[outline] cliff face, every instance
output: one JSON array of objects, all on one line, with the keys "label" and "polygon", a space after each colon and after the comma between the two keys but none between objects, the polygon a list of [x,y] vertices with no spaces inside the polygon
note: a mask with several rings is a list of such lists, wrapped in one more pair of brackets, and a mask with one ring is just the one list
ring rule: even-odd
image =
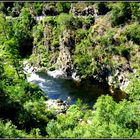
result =
[{"label": "cliff face", "polygon": [[71,54],[75,46],[75,42],[74,38],[72,34],[72,31],[68,29],[69,30],[64,30],[62,36],[60,36],[59,41],[59,46],[60,44],[59,51],[59,56],[56,63],[57,67],[62,70],[65,74],[67,76],[72,76],[73,71],[74,73],[74,68],[71,56],[72,56]]},{"label": "cliff face", "polygon": [[92,78],[100,82],[106,83],[116,89],[120,89],[125,90],[125,88],[128,84],[131,77],[134,73],[138,73],[139,65],[139,54],[140,50],[137,43],[134,41],[129,39],[127,35],[132,23],[133,27],[133,21],[130,25],[126,24],[119,26],[112,26],[112,20],[111,13],[108,8],[104,14],[103,11],[99,11],[99,6],[97,9],[96,5],[88,5],[81,3],[71,4],[71,8],[67,14],[60,14],[44,16],[39,20],[34,32],[34,44],[33,53],[31,57],[31,60],[34,65],[38,67],[43,67],[46,69],[52,69],[50,70],[58,69],[62,70],[66,76],[71,77],[74,75],[84,79]]}]

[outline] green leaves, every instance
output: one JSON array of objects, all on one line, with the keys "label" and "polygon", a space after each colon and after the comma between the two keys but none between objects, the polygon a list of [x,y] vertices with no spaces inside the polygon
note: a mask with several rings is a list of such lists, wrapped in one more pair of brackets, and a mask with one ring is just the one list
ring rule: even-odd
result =
[{"label": "green leaves", "polygon": [[132,19],[139,21],[140,15],[140,4],[135,2],[131,2],[133,3],[130,3],[130,5],[132,13]]},{"label": "green leaves", "polygon": [[68,13],[71,7],[71,3],[67,2],[60,2],[56,3],[56,8],[58,13],[63,13],[61,12],[66,13],[64,12]]},{"label": "green leaves", "polygon": [[139,22],[135,22],[126,26],[124,34],[125,34],[129,41],[130,40],[131,40],[138,44],[140,44],[140,40],[139,42],[140,38],[140,26]]},{"label": "green leaves", "polygon": [[80,21],[77,17],[76,19],[72,14],[68,14],[62,13],[57,17],[56,21],[57,19],[57,23],[58,25],[61,29],[62,32],[64,29],[69,29],[73,30],[79,27],[80,25]]},{"label": "green leaves", "polygon": [[0,119],[0,137],[3,138],[18,138],[16,137],[23,138],[24,136],[24,139],[27,135],[24,131],[18,130],[17,131],[16,126],[15,126],[10,122],[12,121],[10,121],[6,123],[3,123]]},{"label": "green leaves", "polygon": [[58,138],[56,137],[63,138],[113,138],[123,138],[138,137],[139,133],[138,134],[140,118],[139,120],[138,118],[139,114],[137,113],[138,109],[138,105],[137,103],[133,103],[125,100],[120,102],[121,103],[115,103],[117,102],[113,101],[112,97],[107,95],[108,96],[102,95],[104,96],[99,97],[95,105],[96,111],[90,110],[87,108],[84,113],[84,111],[77,106],[79,105],[73,105],[67,110],[66,114],[58,115],[56,120],[49,122],[46,129],[49,135],[49,137]]},{"label": "green leaves", "polygon": [[140,83],[140,79],[138,76],[137,78],[133,78],[132,81],[131,79],[129,84],[126,88],[126,90],[129,95],[129,99],[135,101],[139,101],[140,99],[140,85],[139,87]]},{"label": "green leaves", "polygon": [[65,114],[59,115],[57,117],[57,121],[51,120],[53,121],[50,121],[46,129],[50,137],[56,137],[54,138],[58,137],[65,138],[65,137],[69,138],[71,137],[75,137],[74,133],[77,131],[73,130],[78,124],[78,120],[83,117],[83,114],[79,107],[75,105],[74,105],[70,107],[67,112],[65,116]]},{"label": "green leaves", "polygon": [[0,44],[3,44],[6,40],[10,39],[11,27],[10,27],[5,15],[1,13],[0,14]]},{"label": "green leaves", "polygon": [[118,25],[123,24],[129,20],[131,19],[131,15],[132,13],[131,12],[130,3],[120,2],[116,3],[112,3],[108,6],[113,9],[111,10],[110,14],[111,12],[111,17],[112,23],[114,26]]},{"label": "green leaves", "polygon": [[[72,30],[70,36],[74,42],[70,50],[73,60],[74,66],[81,78],[93,77],[100,81],[108,78],[108,74],[115,73],[116,68],[121,69],[127,61],[134,68],[139,69],[139,59],[140,30],[139,19],[140,3],[100,3],[96,5],[81,3],[83,4],[77,3],[75,8],[81,10],[91,5],[97,7],[99,14],[106,14],[110,9],[110,11],[107,15],[99,17],[94,24],[94,17],[76,17],[68,13],[71,7],[71,3],[65,3],[50,3],[53,10],[57,12],[57,16],[45,17],[35,26],[36,23],[32,16],[35,15],[41,15],[44,3],[32,3],[20,4],[16,3],[10,6],[10,15],[17,17],[6,17],[4,14],[0,13],[0,117],[4,120],[11,120],[11,122],[0,121],[0,137],[47,137],[58,138],[56,137],[67,138],[116,138],[121,137],[123,138],[140,137],[140,117],[139,106],[140,82],[139,75],[130,80],[130,82],[126,90],[129,96],[128,101],[124,100],[117,103],[108,95],[99,97],[94,107],[97,110],[90,109],[79,101],[74,105],[70,106],[66,113],[55,116],[47,108],[45,102],[45,98],[42,91],[36,86],[28,83],[22,78],[23,76],[22,66],[19,59],[27,56],[32,53],[33,44],[35,53],[32,58],[32,63],[37,57],[39,66],[47,67],[51,59],[56,61],[59,53],[60,40],[65,38],[65,33],[63,31],[68,29]],[[7,12],[3,4],[1,4],[0,9]],[[25,129],[29,134],[29,135],[22,131],[17,130],[19,129]],[[51,71],[55,69],[55,67],[50,66]],[[63,32],[63,36],[59,41],[60,34],[61,36]],[[69,34],[66,38],[69,39]],[[124,25],[120,27],[117,25]],[[106,11],[102,10],[103,7]],[[113,82],[116,81],[117,77]]]}]

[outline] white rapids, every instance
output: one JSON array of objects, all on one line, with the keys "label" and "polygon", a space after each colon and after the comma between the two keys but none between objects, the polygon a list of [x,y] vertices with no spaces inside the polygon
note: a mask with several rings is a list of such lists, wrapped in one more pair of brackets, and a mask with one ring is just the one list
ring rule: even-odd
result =
[{"label": "white rapids", "polygon": [[63,76],[64,76],[64,75],[63,71],[59,70],[56,70],[52,71],[47,71],[47,73],[48,75],[54,77],[52,78],[57,78]]},{"label": "white rapids", "polygon": [[45,82],[45,79],[39,77],[39,75],[38,75],[34,72],[34,68],[29,66],[28,64],[29,63],[25,61],[24,64],[25,65],[24,70],[25,74],[27,74],[27,81],[29,82],[33,82],[35,80],[43,82]]}]

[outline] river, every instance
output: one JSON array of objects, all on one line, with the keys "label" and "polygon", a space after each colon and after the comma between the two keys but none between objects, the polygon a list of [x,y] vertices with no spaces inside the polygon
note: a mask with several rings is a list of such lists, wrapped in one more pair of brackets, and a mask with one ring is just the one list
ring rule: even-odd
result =
[{"label": "river", "polygon": [[54,77],[48,75],[48,74],[42,72],[38,73],[40,72],[36,73],[32,73],[28,79],[29,82],[32,82],[36,84],[44,91],[46,96],[51,99],[61,99],[69,102],[69,104],[75,104],[78,98],[80,99],[85,103],[91,106],[95,103],[96,99],[104,92],[103,88],[97,84],[92,84],[88,82],[84,82],[81,84],[77,84],[71,79],[54,78]]}]

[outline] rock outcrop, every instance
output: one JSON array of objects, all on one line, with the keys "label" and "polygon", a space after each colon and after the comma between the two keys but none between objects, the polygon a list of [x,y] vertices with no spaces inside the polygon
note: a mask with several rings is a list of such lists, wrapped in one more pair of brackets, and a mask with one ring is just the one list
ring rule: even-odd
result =
[{"label": "rock outcrop", "polygon": [[47,6],[43,8],[43,13],[42,11],[43,15],[48,16],[54,16],[58,14],[56,10],[55,11],[55,7],[51,6],[48,6],[47,4]]},{"label": "rock outcrop", "polygon": [[76,9],[76,7],[72,7],[70,11],[72,13],[76,16],[94,16],[95,13],[94,10],[93,6],[89,6],[87,7],[86,7],[82,9],[78,10],[80,9]]},{"label": "rock outcrop", "polygon": [[71,31],[64,31],[63,34],[62,38],[60,35],[60,42],[59,40],[60,44],[60,48],[59,46],[60,51],[59,52],[59,56],[57,60],[57,65],[59,69],[63,71],[66,75],[66,76],[71,77],[73,72],[74,72],[74,68],[71,57],[71,53],[70,53],[75,44],[74,40],[71,35]]},{"label": "rock outcrop", "polygon": [[53,100],[54,99],[50,99],[46,101],[46,107],[49,109],[47,110],[55,111],[53,112],[57,114],[64,113],[65,113],[69,106],[66,101],[62,101],[61,99]]}]

